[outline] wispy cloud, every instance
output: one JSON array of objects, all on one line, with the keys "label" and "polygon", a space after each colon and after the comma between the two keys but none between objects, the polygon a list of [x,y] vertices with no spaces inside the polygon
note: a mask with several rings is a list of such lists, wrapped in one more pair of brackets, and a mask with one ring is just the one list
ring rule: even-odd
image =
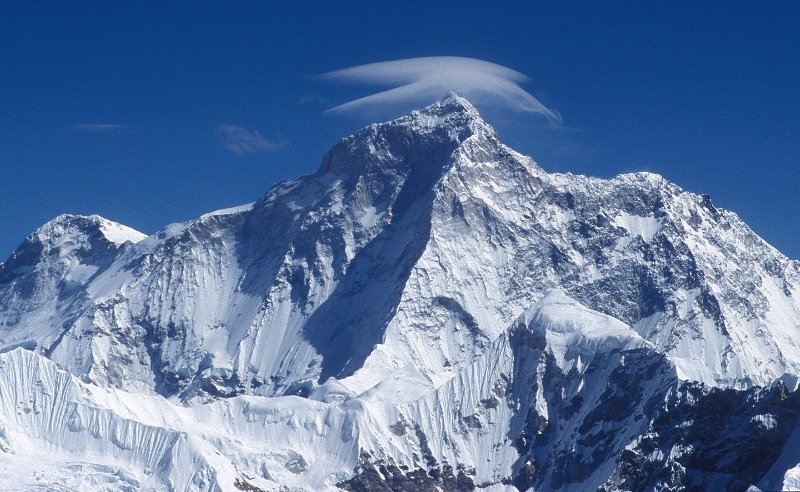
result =
[{"label": "wispy cloud", "polygon": [[109,133],[128,129],[129,127],[125,125],[118,124],[96,123],[91,123],[87,124],[80,124],[69,127],[68,129],[75,131],[97,133]]},{"label": "wispy cloud", "polygon": [[242,127],[228,124],[220,124],[216,129],[215,133],[220,144],[231,152],[237,155],[254,154],[254,153],[276,151],[286,147],[286,141],[282,139],[272,140],[263,137],[259,132],[246,129]]},{"label": "wispy cloud", "polygon": [[367,110],[390,104],[428,103],[453,91],[479,104],[500,105],[514,110],[541,114],[552,123],[561,123],[561,115],[545,106],[519,85],[530,80],[526,75],[501,65],[477,59],[460,57],[423,57],[374,63],[343,69],[325,74],[321,77],[331,80],[361,84],[388,85],[396,87],[331,108],[328,112],[345,113]]}]

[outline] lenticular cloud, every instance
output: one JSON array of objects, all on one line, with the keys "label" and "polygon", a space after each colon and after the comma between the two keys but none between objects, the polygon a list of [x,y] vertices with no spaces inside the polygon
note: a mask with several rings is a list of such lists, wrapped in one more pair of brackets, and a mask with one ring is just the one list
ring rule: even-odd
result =
[{"label": "lenticular cloud", "polygon": [[519,85],[529,80],[524,74],[500,65],[482,60],[460,57],[424,57],[367,64],[326,73],[322,76],[330,80],[363,84],[393,85],[397,87],[339,105],[327,111],[338,113],[346,113],[373,109],[380,106],[413,103],[426,103],[453,91],[477,103],[500,105],[519,111],[543,114],[551,123],[561,122],[560,114],[546,107]]}]

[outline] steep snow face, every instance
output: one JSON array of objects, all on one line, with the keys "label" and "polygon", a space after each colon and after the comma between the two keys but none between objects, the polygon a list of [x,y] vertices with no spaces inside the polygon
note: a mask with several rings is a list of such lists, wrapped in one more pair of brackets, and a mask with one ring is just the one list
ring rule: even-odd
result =
[{"label": "steep snow face", "polygon": [[[484,352],[445,384],[410,401],[391,401],[380,387],[351,398],[330,388],[310,398],[237,396],[187,408],[157,396],[144,396],[82,382],[39,354],[18,348],[0,355],[0,481],[9,489],[210,490],[272,490],[385,489],[401,490],[544,489],[582,490],[601,487],[607,490],[650,488],[688,484],[723,489],[761,482],[777,487],[789,484],[796,452],[789,432],[800,420],[799,391],[789,395],[783,386],[746,393],[681,385],[670,362],[622,322],[593,311],[556,290],[528,310],[486,347]],[[697,421],[715,428],[725,425],[732,418],[750,446],[732,439],[724,453],[697,452],[695,446],[712,446],[719,435],[730,431],[700,432]],[[744,476],[736,471],[737,463],[748,463]],[[320,395],[332,401],[315,401]]]},{"label": "steep snow face", "polygon": [[[84,290],[92,302],[73,309],[54,324],[65,326],[60,338],[46,347],[47,353],[64,367],[91,380],[130,389],[152,386],[158,393],[182,396],[246,393],[304,393],[318,381],[355,372],[381,339],[412,268],[426,246],[435,185],[451,165],[457,148],[471,138],[496,138],[467,102],[454,97],[395,122],[370,126],[331,149],[318,174],[278,185],[251,207],[205,215],[195,222],[172,225],[126,251]],[[466,333],[464,344],[470,344],[473,333]]]},{"label": "steep snow face", "polygon": [[[359,457],[370,456],[410,469],[433,467],[464,480],[497,483],[510,477],[518,454],[506,435],[522,404],[546,408],[541,387],[530,399],[514,392],[525,391],[529,378],[555,357],[580,379],[598,356],[642,346],[645,342],[619,322],[591,311],[560,293],[554,293],[526,312],[509,333],[503,333],[473,365],[439,389],[405,405],[383,401],[378,391],[334,404],[293,397],[270,398],[241,396],[193,407],[177,406],[158,396],[135,395],[82,382],[40,355],[19,348],[0,355],[0,448],[4,457],[0,466],[0,477],[5,485],[16,487],[108,487],[119,489],[233,490],[247,486],[269,489],[293,485],[317,490],[352,480]],[[581,351],[563,351],[564,345],[549,345],[550,340],[581,340]],[[487,466],[485,449],[494,449],[500,459]],[[453,438],[448,446],[436,437],[443,433]],[[448,471],[446,463],[460,463],[460,468]],[[612,328],[606,341],[601,334],[608,326]]]},{"label": "steep snow face", "polygon": [[274,399],[242,397],[192,408],[174,406],[162,398],[136,395],[83,383],[40,355],[19,348],[0,355],[0,480],[8,490],[34,489],[83,490],[236,490],[257,487],[271,490],[283,486],[303,486],[316,490],[345,477],[355,464],[358,432],[346,410],[295,397]]},{"label": "steep snow face", "polygon": [[585,357],[590,357],[599,352],[608,352],[616,350],[629,350],[651,346],[628,326],[618,320],[591,310],[581,305],[560,291],[552,291],[542,300],[524,312],[518,321],[536,336],[540,337],[556,364],[562,372],[567,373],[575,367],[582,368],[586,363]]},{"label": "steep snow face", "polygon": [[[362,467],[389,466],[412,490],[434,485],[449,488],[448,479],[467,489],[477,484],[496,485],[518,481],[546,480],[531,474],[528,464],[533,443],[547,434],[551,447],[582,453],[586,446],[576,441],[576,426],[595,408],[612,405],[602,390],[624,360],[633,372],[644,358],[635,355],[646,343],[624,324],[588,309],[560,293],[553,293],[531,309],[487,347],[484,353],[443,386],[407,403],[385,401],[386,394],[376,389],[354,399],[327,403],[292,396],[271,398],[239,396],[191,407],[176,405],[159,396],[144,396],[84,383],[35,352],[16,349],[0,355],[0,479],[9,488],[81,488],[199,490],[276,490],[286,486],[319,490],[323,488],[369,486],[371,478]],[[654,379],[673,380],[664,358],[648,357],[663,369],[649,372],[637,382],[652,391],[661,389]],[[616,457],[638,427],[627,422],[608,453]],[[613,467],[606,466],[591,474],[593,483],[603,484]],[[570,396],[571,417],[559,409],[559,400]],[[562,465],[536,456],[541,470]],[[587,481],[587,476],[555,478],[563,482]],[[576,350],[564,349],[567,340],[572,340]],[[630,402],[636,409],[644,403]]]},{"label": "steep snow face", "polygon": [[706,197],[694,195],[649,173],[628,174],[609,180],[546,173],[529,158],[506,148],[469,103],[453,94],[429,107],[388,123],[370,125],[331,148],[317,174],[278,184],[252,205],[207,214],[194,221],[172,225],[148,238],[96,218],[60,218],[35,233],[3,266],[0,283],[4,347],[35,346],[67,370],[98,383],[185,399],[251,394],[309,394],[325,381],[352,396],[378,385],[410,387],[408,399],[448,381],[475,358],[520,314],[552,289],[561,289],[587,306],[621,320],[673,360],[682,379],[742,388],[782,378],[791,385],[800,370],[799,268],[750,231],[734,214],[714,207]]},{"label": "steep snow face", "polygon": [[[581,441],[595,430],[592,418],[598,420],[601,411],[615,405],[608,384],[617,370],[642,371],[642,365],[655,367],[632,385],[644,393],[628,402],[622,425],[606,421],[604,432],[616,434],[602,459],[593,458],[596,463],[589,473],[551,479],[560,484],[544,488],[595,489],[609,478],[610,470],[599,465],[612,460],[643,424],[632,419],[636,410],[645,406],[648,395],[674,379],[674,372],[664,358],[648,350],[648,343],[620,321],[589,309],[556,290],[526,310],[511,326],[490,343],[483,354],[438,389],[400,407],[401,413],[391,430],[395,433],[402,429],[419,441],[421,461],[408,466],[424,467],[424,460],[450,465],[460,470],[476,484],[512,484],[523,490],[536,483],[546,484],[563,466],[569,452],[574,461],[587,459],[594,449]],[[386,466],[398,457],[383,457],[371,451],[373,460]],[[533,473],[530,466],[535,460],[537,472]],[[363,398],[370,399],[377,396],[368,394]]]},{"label": "steep snow face", "polygon": [[0,343],[7,348],[19,344],[31,347],[40,345],[45,348],[55,341],[61,332],[63,320],[75,304],[85,304],[90,302],[87,286],[117,258],[121,251],[144,238],[144,234],[96,215],[88,216],[62,215],[44,225],[25,239],[22,243],[0,267]]}]

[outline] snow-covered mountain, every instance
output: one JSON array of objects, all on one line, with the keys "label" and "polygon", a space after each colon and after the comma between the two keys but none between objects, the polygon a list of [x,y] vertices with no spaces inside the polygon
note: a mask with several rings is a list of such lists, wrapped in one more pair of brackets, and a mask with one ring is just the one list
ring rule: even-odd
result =
[{"label": "snow-covered mountain", "polygon": [[625,174],[609,180],[545,172],[530,158],[507,148],[467,101],[454,95],[395,121],[367,126],[331,148],[316,174],[277,184],[253,204],[206,214],[193,221],[171,225],[149,237],[99,217],[60,216],[30,235],[0,268],[0,479],[13,487],[210,490],[303,488],[361,490],[602,489],[790,487],[800,482],[800,391],[800,263],[786,258],[751,231],[737,216],[650,173]]}]

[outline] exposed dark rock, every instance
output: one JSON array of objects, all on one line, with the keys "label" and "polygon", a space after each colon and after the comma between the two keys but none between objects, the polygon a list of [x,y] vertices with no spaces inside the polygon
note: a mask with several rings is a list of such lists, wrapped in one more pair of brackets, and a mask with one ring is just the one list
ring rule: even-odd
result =
[{"label": "exposed dark rock", "polygon": [[438,491],[447,492],[466,492],[475,490],[475,485],[470,471],[460,467],[454,470],[452,466],[447,464],[434,466],[427,470],[420,468],[412,470],[403,470],[393,462],[379,461],[375,462],[367,452],[362,451],[360,458],[360,463],[356,470],[356,475],[349,480],[337,483],[337,487],[344,490],[362,492],[382,491],[403,492],[434,492]]}]

